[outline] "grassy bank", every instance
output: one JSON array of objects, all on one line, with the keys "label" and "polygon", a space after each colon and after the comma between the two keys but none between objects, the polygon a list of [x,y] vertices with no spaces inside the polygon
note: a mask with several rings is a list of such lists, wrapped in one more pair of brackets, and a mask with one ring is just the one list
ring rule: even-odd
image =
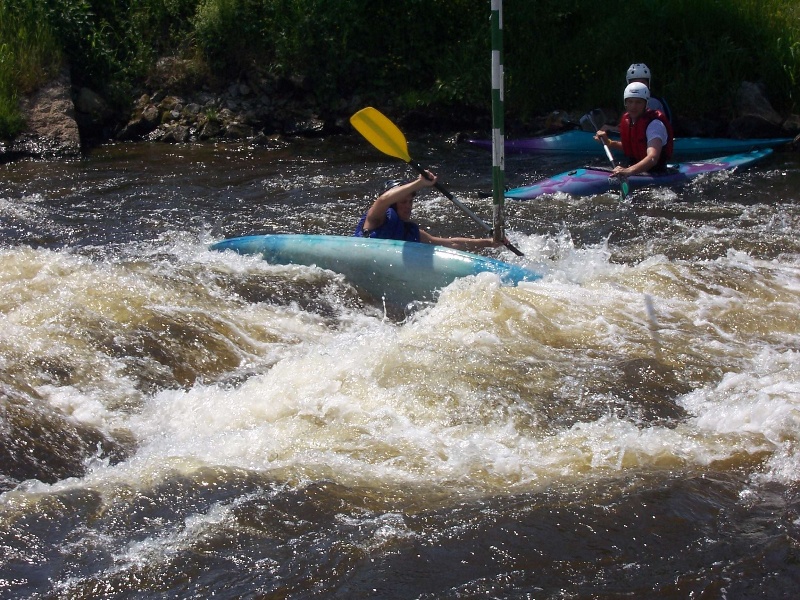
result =
[{"label": "grassy bank", "polygon": [[[0,136],[9,137],[20,125],[15,102],[67,62],[76,83],[96,90],[116,106],[127,107],[160,56],[171,55],[191,60],[211,78],[226,82],[258,68],[274,75],[300,77],[309,83],[320,107],[334,111],[342,98],[358,95],[365,103],[402,108],[469,108],[489,110],[489,1],[461,0],[179,0],[0,0]],[[632,62],[645,62],[654,70],[653,91],[668,98],[677,114],[697,117],[705,115],[733,116],[733,93],[743,80],[763,82],[776,109],[786,114],[800,108],[800,8],[795,0],[649,0],[593,2],[586,0],[542,0],[504,3],[505,32],[506,108],[510,116],[525,119],[557,109],[574,110],[619,105],[626,67]]]},{"label": "grassy bank", "polygon": [[63,61],[59,45],[48,23],[43,7],[34,0],[0,0],[0,139],[8,138],[16,133],[24,124],[18,109],[18,98],[35,90],[56,73]]}]

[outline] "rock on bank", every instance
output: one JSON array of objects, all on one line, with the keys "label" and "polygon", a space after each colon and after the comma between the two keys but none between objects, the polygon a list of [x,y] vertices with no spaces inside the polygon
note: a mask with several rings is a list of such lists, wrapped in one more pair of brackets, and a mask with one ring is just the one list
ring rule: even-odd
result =
[{"label": "rock on bank", "polygon": [[73,156],[79,154],[81,149],[81,139],[76,117],[75,105],[72,97],[69,73],[65,68],[55,78],[32,95],[22,99],[20,105],[26,124],[25,130],[12,141],[0,143],[0,158],[7,160],[23,156],[50,157]]},{"label": "rock on bank", "polygon": [[75,156],[88,146],[109,141],[149,140],[169,143],[246,140],[252,143],[269,142],[280,136],[313,136],[340,132],[349,129],[346,118],[361,107],[357,97],[339,103],[332,114],[322,114],[309,83],[301,78],[274,78],[258,75],[221,87],[212,87],[197,78],[186,78],[188,71],[179,59],[162,59],[147,87],[132,104],[129,110],[116,111],[98,94],[87,88],[73,86],[66,69],[55,79],[20,104],[26,124],[25,130],[14,140],[0,143],[0,162],[26,156],[46,158]]},{"label": "rock on bank", "polygon": [[[124,141],[144,140],[168,143],[216,141],[243,141],[268,144],[283,136],[317,136],[350,131],[348,117],[364,106],[357,96],[340,100],[337,106],[322,110],[314,94],[313,83],[302,77],[278,78],[255,72],[224,86],[210,84],[209,73],[198,71],[193,62],[175,58],[162,58],[156,65],[151,76],[128,110],[113,111],[104,99],[88,88],[73,86],[66,68],[54,80],[20,103],[27,126],[25,131],[11,142],[0,143],[0,163],[27,155],[39,158],[76,156],[88,146],[113,140]],[[773,110],[764,90],[759,85],[744,82],[737,96],[736,117],[731,123],[710,123],[681,119],[676,130],[677,135],[744,138],[793,136],[800,131],[800,117],[794,115],[784,118]],[[464,126],[463,120],[451,123],[454,131]]]}]

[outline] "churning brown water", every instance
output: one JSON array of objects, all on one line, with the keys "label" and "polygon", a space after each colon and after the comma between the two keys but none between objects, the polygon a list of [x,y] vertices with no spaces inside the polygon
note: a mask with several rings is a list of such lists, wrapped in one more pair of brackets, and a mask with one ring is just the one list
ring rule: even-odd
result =
[{"label": "churning brown water", "polygon": [[[793,598],[800,586],[800,155],[783,153],[746,172],[711,176],[684,188],[641,191],[623,205],[614,194],[586,198],[550,197],[506,205],[509,236],[526,257],[496,249],[491,255],[543,272],[543,280],[511,288],[488,276],[461,280],[444,289],[435,304],[389,308],[332,273],[207,250],[208,244],[225,237],[264,232],[349,234],[381,182],[407,171],[355,138],[300,141],[274,147],[129,145],[103,146],[81,161],[10,163],[0,169],[0,598]],[[475,211],[491,221],[489,155],[435,140],[410,146],[413,157],[432,168]],[[430,193],[417,201],[417,220],[437,234],[480,235],[474,224],[445,199]],[[519,186],[569,165],[531,157],[509,157],[506,180]]]}]

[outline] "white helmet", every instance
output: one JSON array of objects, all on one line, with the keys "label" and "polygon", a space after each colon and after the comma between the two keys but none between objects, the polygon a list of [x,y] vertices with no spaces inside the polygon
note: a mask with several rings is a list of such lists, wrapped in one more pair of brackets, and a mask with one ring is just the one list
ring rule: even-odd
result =
[{"label": "white helmet", "polygon": [[624,93],[624,100],[627,100],[629,98],[640,98],[646,101],[650,99],[650,94],[648,88],[645,84],[639,82],[635,82],[630,84],[625,88]]},{"label": "white helmet", "polygon": [[626,80],[628,84],[634,79],[647,79],[649,82],[651,79],[651,73],[649,69],[646,64],[642,63],[635,63],[630,66],[626,74]]}]

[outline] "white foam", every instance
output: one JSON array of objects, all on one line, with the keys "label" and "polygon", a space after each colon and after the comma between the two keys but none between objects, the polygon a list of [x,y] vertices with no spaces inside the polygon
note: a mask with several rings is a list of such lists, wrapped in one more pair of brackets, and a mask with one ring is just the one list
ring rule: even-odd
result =
[{"label": "white foam", "polygon": [[[760,261],[733,251],[720,260],[690,265],[656,256],[635,265],[615,265],[605,244],[577,250],[564,232],[557,239],[532,236],[520,240],[527,259],[548,269],[545,279],[509,289],[490,274],[459,280],[442,292],[438,302],[400,324],[344,310],[336,328],[295,306],[279,307],[241,301],[214,286],[213,270],[235,276],[277,269],[256,258],[209,251],[199,242],[152,248],[153,261],[98,263],[62,252],[8,250],[34,285],[26,286],[10,275],[1,282],[5,303],[3,336],[33,353],[86,351],[83,362],[101,361],[104,376],[87,379],[81,386],[40,385],[39,391],[57,408],[99,428],[126,427],[137,440],[136,455],[115,466],[97,462],[86,477],[49,486],[31,484],[25,490],[88,486],[111,491],[117,486],[150,486],[178,472],[193,472],[208,466],[257,470],[289,482],[327,478],[346,485],[406,487],[412,485],[460,493],[505,493],[631,469],[655,469],[697,465],[768,452],[762,476],[783,481],[797,481],[798,376],[796,326],[774,327],[798,301],[797,261]],[[216,323],[226,323],[250,376],[238,386],[198,382],[184,389],[166,390],[117,407],[113,397],[134,394],[121,368],[95,347],[67,342],[65,317],[90,313],[118,324],[153,314],[187,317],[209,313]],[[679,400],[691,418],[672,427],[636,422],[609,414],[556,429],[542,410],[549,398],[565,395],[576,405],[605,398],[583,398],[581,379],[604,364],[656,357],[696,389]],[[37,288],[56,292],[49,305],[36,300]],[[283,275],[312,276],[309,269],[281,267]],[[56,332],[65,345],[52,344]]]},{"label": "white foam", "polygon": [[742,372],[726,373],[718,384],[692,392],[681,399],[682,405],[694,415],[692,425],[705,436],[725,435],[730,442],[731,453],[768,451],[773,454],[762,477],[793,483],[800,479],[800,469],[795,468],[798,464],[798,443],[800,439],[800,354],[796,351],[780,351],[764,348]]}]

